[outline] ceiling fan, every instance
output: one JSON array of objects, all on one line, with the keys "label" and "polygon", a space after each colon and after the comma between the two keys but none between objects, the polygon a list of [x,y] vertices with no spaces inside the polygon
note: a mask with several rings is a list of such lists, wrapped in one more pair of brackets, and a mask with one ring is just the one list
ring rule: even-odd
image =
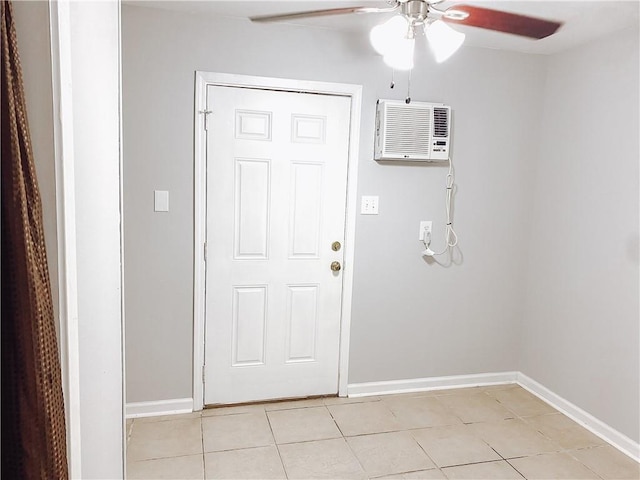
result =
[{"label": "ceiling fan", "polygon": [[378,8],[362,6],[317,10],[284,14],[259,16],[249,18],[254,22],[273,22],[332,15],[358,13],[399,13],[384,23],[371,29],[370,39],[373,46],[384,57],[385,63],[397,70],[410,70],[413,66],[413,54],[416,34],[425,33],[430,47],[438,62],[446,61],[462,44],[466,35],[451,28],[446,24],[458,24],[518,35],[534,39],[542,39],[555,33],[563,23],[471,5],[455,5],[443,10],[434,7],[445,0],[389,0],[389,7]]}]

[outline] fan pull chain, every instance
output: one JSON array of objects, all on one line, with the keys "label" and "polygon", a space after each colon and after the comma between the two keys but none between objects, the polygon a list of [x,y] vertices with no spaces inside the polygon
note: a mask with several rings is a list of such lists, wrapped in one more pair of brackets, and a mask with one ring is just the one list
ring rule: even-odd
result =
[{"label": "fan pull chain", "polygon": [[390,89],[393,89],[395,87],[395,83],[394,79],[395,75],[395,69],[392,69],[391,72],[392,73],[391,78]]},{"label": "fan pull chain", "polygon": [[409,69],[408,79],[407,96],[405,100],[406,105],[407,104],[410,104],[411,100],[410,92],[411,88],[411,79],[412,69],[413,68]]}]

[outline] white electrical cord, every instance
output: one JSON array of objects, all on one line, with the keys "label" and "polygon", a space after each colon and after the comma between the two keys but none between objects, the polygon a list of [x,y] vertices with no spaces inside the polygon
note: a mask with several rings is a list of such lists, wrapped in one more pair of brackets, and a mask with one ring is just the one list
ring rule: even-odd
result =
[{"label": "white electrical cord", "polygon": [[444,254],[451,248],[457,245],[458,238],[453,228],[451,216],[451,211],[452,197],[454,186],[454,174],[452,161],[449,157],[449,170],[446,179],[446,198],[445,202],[446,212],[445,243],[445,248],[440,252],[434,252],[430,247],[431,236],[425,235],[424,242],[426,249],[421,254],[424,256],[436,256]]}]

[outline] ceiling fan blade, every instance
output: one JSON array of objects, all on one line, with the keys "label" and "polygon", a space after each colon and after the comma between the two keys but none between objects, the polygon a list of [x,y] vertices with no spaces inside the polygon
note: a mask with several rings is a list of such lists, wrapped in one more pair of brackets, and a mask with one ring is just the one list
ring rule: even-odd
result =
[{"label": "ceiling fan blade", "polygon": [[[468,5],[456,5],[447,9],[441,19],[449,23],[454,23],[514,34],[537,39],[542,39],[555,33],[563,23],[532,17]],[[468,14],[466,17],[460,12]]]},{"label": "ceiling fan blade", "polygon": [[366,7],[362,6],[358,7],[350,7],[318,10],[285,14],[258,16],[249,18],[253,22],[272,22],[315,17],[344,14],[357,13],[380,13],[393,12],[398,8],[399,4],[397,3],[391,7],[386,8]]}]

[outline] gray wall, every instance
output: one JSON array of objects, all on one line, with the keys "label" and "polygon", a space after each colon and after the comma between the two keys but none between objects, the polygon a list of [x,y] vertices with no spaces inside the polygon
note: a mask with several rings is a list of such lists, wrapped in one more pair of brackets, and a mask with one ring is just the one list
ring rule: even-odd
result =
[{"label": "gray wall", "polygon": [[[123,7],[123,73],[124,91],[127,389],[129,402],[190,397],[192,372],[193,166],[193,72],[199,70],[363,84],[364,88],[358,195],[380,195],[380,216],[357,216],[349,383],[511,370],[519,370],[638,441],[638,31],[629,31],[559,55],[544,57],[465,47],[443,65],[435,65],[423,50],[413,75],[413,99],[446,102],[454,108],[454,152],[458,189],[455,201],[455,225],[460,237],[459,264],[445,267],[423,261],[416,237],[418,221],[431,218],[442,231],[445,167],[437,165],[381,165],[372,160],[373,123],[375,99],[404,97],[406,76],[398,75],[396,90],[388,90],[389,73],[362,38],[327,30],[276,25],[253,25],[238,19],[218,19],[137,7]],[[153,214],[153,189],[170,190],[171,213]]]},{"label": "gray wall", "polygon": [[23,78],[29,125],[35,165],[42,202],[45,239],[55,319],[57,328],[58,310],[57,232],[56,222],[55,173],[53,129],[53,107],[49,28],[49,7],[47,1],[35,1],[23,2],[13,2],[14,19],[18,38],[18,45],[23,73]]},{"label": "gray wall", "polygon": [[[194,70],[198,70],[360,84],[364,86],[360,146],[359,195],[380,195],[380,216],[357,216],[349,383],[512,370],[517,366],[519,326],[524,301],[523,272],[527,260],[522,251],[527,231],[531,173],[535,158],[546,58],[484,49],[464,48],[443,65],[435,65],[422,44],[411,87],[413,100],[448,102],[454,109],[454,154],[459,188],[455,199],[455,225],[460,238],[459,265],[444,267],[423,261],[417,236],[419,220],[434,220],[439,249],[444,225],[445,165],[381,165],[373,161],[373,126],[375,102],[379,98],[405,98],[407,76],[398,74],[396,90],[389,90],[390,71],[373,52],[365,38],[328,30],[277,25],[254,25],[238,19],[217,19],[127,5],[123,6],[123,70],[126,345],[128,402],[183,398],[192,396],[193,144]],[[170,213],[153,213],[153,189],[170,190]]]},{"label": "gray wall", "polygon": [[637,442],[640,438],[640,411],[639,251],[639,104],[639,33],[632,29],[549,59],[545,89],[543,123],[537,160],[528,252],[527,314],[523,317],[521,370],[556,393],[587,411]]}]

